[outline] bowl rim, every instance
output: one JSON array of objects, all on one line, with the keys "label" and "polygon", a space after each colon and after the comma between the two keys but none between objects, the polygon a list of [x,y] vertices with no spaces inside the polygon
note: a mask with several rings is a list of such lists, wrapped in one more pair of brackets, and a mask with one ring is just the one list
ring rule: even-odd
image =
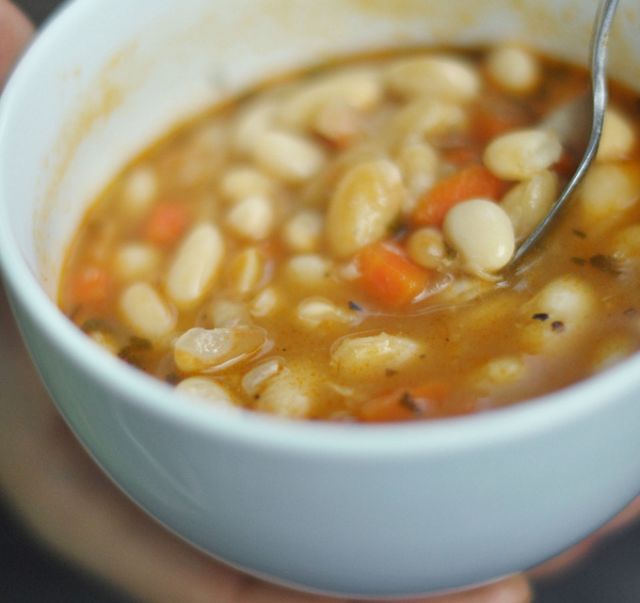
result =
[{"label": "bowl rim", "polygon": [[[436,454],[462,450],[530,437],[607,410],[612,413],[617,402],[625,400],[640,380],[640,354],[636,354],[615,366],[563,389],[497,409],[468,416],[393,424],[370,425],[286,419],[242,409],[235,412],[200,403],[176,392],[170,386],[114,357],[91,340],[67,319],[41,286],[22,255],[19,244],[9,226],[10,206],[6,189],[11,178],[4,159],[12,151],[6,132],[14,114],[21,111],[21,100],[27,83],[41,71],[41,66],[55,51],[57,40],[89,14],[86,3],[67,0],[39,32],[16,66],[0,98],[0,269],[9,293],[15,299],[14,314],[25,311],[41,334],[53,342],[70,361],[120,400],[192,430],[215,437],[230,439],[251,446],[304,451],[315,454],[372,458],[378,455],[403,455],[413,452]],[[65,403],[57,402],[63,411]]]}]

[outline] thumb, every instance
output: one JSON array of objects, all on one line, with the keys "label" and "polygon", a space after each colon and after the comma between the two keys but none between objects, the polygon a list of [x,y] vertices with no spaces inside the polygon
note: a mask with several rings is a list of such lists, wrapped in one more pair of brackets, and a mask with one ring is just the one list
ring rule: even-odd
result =
[{"label": "thumb", "polygon": [[22,51],[27,45],[33,34],[33,26],[26,16],[13,4],[7,0],[0,0],[0,89],[2,88],[10,72],[12,67]]}]

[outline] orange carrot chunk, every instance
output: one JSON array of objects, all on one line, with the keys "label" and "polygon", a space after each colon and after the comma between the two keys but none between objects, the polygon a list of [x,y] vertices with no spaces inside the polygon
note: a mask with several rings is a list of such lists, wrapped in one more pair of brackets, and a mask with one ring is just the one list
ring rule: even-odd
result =
[{"label": "orange carrot chunk", "polygon": [[425,289],[431,277],[431,273],[413,262],[403,254],[401,250],[395,246],[387,243],[375,243],[362,249],[357,256],[357,263],[361,273],[360,284],[367,294],[381,304],[395,307],[404,305],[409,303]]},{"label": "orange carrot chunk", "polygon": [[71,285],[71,296],[75,304],[93,304],[102,302],[107,299],[110,289],[110,279],[105,269],[101,267],[93,265],[80,267],[82,268],[72,276]]},{"label": "orange carrot chunk", "polygon": [[499,201],[506,189],[506,183],[494,175],[482,165],[476,164],[465,168],[442,180],[429,190],[420,201],[412,217],[415,224],[420,225],[441,226],[448,211],[457,204],[463,201],[475,198],[485,198]]},{"label": "orange carrot chunk", "polygon": [[182,203],[174,201],[167,201],[159,203],[153,207],[149,216],[143,227],[143,235],[146,240],[151,243],[160,246],[170,246],[174,244],[182,237],[186,230],[189,223],[189,218],[187,209]]},{"label": "orange carrot chunk", "polygon": [[359,409],[359,418],[365,422],[393,422],[406,421],[443,415],[443,406],[450,394],[450,388],[447,384],[440,382],[433,382],[420,387],[404,389],[398,389],[365,402]]}]

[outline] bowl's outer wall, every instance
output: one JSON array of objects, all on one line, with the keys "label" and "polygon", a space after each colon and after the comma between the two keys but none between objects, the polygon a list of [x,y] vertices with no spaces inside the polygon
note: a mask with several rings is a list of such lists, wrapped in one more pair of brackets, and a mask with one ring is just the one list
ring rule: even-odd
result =
[{"label": "bowl's outer wall", "polygon": [[[332,449],[331,436],[326,436],[326,446],[282,446],[225,433],[157,410],[131,371],[88,344],[63,336],[68,325],[58,324],[44,298],[34,302],[27,269],[20,266],[6,236],[2,249],[10,297],[31,353],[58,407],[96,460],[125,492],[165,525],[213,555],[259,575],[312,590],[363,596],[407,595],[468,585],[527,568],[572,544],[603,523],[636,494],[640,476],[640,412],[635,383],[618,389],[609,407],[602,405],[585,414],[512,439],[502,434],[479,445],[452,444],[444,447],[359,453]],[[252,79],[255,74],[342,49],[376,47],[458,35],[466,27],[465,40],[485,40],[516,31],[578,59],[583,53],[594,2],[488,2],[484,3],[419,1],[382,2],[333,0],[323,3],[266,0],[225,2],[208,0],[95,0],[94,4],[76,2],[44,33],[9,89],[0,144],[0,217],[8,216],[12,234],[31,272],[57,274],[66,243],[90,194],[144,141],[149,140],[169,118],[200,107],[205,100]],[[147,35],[163,31],[172,12],[181,15],[175,19],[171,60],[150,62],[148,52],[162,52],[158,43],[130,44],[148,21]],[[527,18],[548,33],[567,29],[561,39],[530,34]],[[102,97],[86,87],[104,79],[104,70],[110,73]],[[100,363],[119,376],[116,384],[101,376]],[[630,34],[617,46],[619,55],[632,47]],[[189,69],[184,67],[194,45],[200,52]],[[158,108],[147,100],[167,88]],[[127,47],[127,60],[113,61],[118,49]],[[84,115],[82,129],[69,126],[80,112]],[[91,111],[82,113],[83,91],[91,101]],[[242,57],[233,63],[235,70],[223,69],[229,56]],[[55,291],[55,278],[48,277],[47,292]],[[39,221],[36,239],[31,230],[35,215]],[[140,86],[131,87],[131,69]],[[636,63],[625,72],[635,78]],[[29,138],[21,137],[29,123]]]},{"label": "bowl's outer wall", "polygon": [[572,545],[614,515],[637,493],[640,471],[639,404],[634,392],[615,403],[615,413],[605,408],[599,413],[528,437],[479,448],[420,455],[325,455],[312,451],[247,445],[230,437],[213,437],[204,429],[180,429],[169,416],[149,412],[104,384],[96,386],[96,381],[23,313],[19,313],[21,328],[35,360],[62,413],[103,468],[130,496],[172,530],[219,558],[257,574],[308,589],[362,596],[406,595],[467,585],[528,568]]}]

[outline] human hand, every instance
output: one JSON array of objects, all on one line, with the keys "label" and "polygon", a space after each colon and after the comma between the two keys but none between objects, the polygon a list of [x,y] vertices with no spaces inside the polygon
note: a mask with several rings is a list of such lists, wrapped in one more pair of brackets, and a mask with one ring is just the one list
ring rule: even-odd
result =
[{"label": "human hand", "polygon": [[[189,602],[242,603],[331,603],[331,599],[298,593],[258,581],[212,560],[170,534],[131,503],[96,467],[69,433],[39,382],[19,339],[3,293],[0,288],[0,331],[3,335],[0,354],[0,487],[8,501],[35,535],[53,551],[139,600],[151,603]],[[30,24],[13,5],[4,0],[0,0],[0,88],[10,68],[33,32]],[[530,591],[526,579],[518,576],[484,587],[453,595],[424,599],[432,603],[524,603],[530,600]]]}]

